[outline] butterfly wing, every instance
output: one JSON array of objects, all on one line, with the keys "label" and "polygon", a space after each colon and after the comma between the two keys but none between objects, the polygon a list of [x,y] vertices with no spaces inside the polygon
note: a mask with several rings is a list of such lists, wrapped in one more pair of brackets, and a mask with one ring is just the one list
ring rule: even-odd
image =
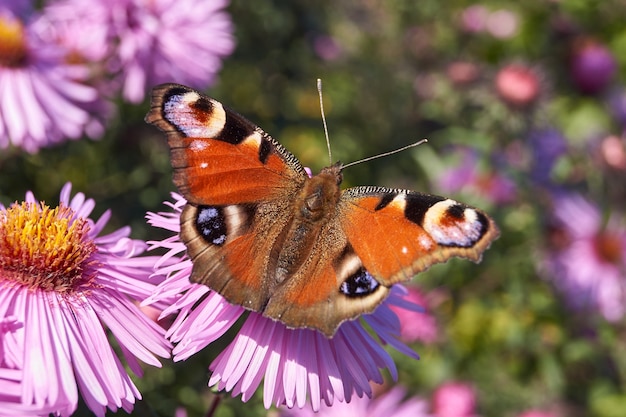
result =
[{"label": "butterfly wing", "polygon": [[174,182],[181,194],[191,203],[201,205],[228,205],[271,200],[286,195],[306,179],[306,172],[297,159],[274,139],[254,124],[235,112],[225,107],[221,103],[184,86],[175,84],[164,84],[153,89],[151,110],[146,117],[146,121],[155,125],[167,134],[171,155]]},{"label": "butterfly wing", "polygon": [[342,322],[373,311],[387,296],[392,285],[410,279],[433,264],[444,262],[453,257],[462,257],[478,262],[482,254],[499,233],[494,221],[481,211],[450,199],[411,191],[374,187],[356,187],[344,191],[332,218],[320,235],[311,253],[311,260],[303,269],[273,295],[265,311],[296,327],[313,327],[331,337]]},{"label": "butterfly wing", "polygon": [[340,202],[340,213],[341,227],[364,266],[380,283],[386,286],[410,279],[417,273],[436,263],[444,262],[453,257],[467,258],[475,262],[480,261],[482,254],[499,235],[497,227],[491,218],[479,210],[447,198],[412,191],[391,189],[379,187],[357,187],[345,191]]},{"label": "butterfly wing", "polygon": [[151,109],[145,119],[166,133],[171,153],[174,183],[188,202],[181,216],[181,238],[193,263],[191,281],[205,284],[233,303],[259,311],[266,301],[262,288],[273,243],[291,218],[293,197],[306,181],[306,172],[297,159],[276,141],[254,124],[220,103],[185,86],[174,84],[164,84],[153,89]]}]

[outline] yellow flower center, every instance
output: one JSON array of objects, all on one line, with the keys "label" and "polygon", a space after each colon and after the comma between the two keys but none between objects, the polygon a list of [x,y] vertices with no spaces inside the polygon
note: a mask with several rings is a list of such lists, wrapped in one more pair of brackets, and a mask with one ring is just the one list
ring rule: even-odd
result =
[{"label": "yellow flower center", "polygon": [[23,26],[20,21],[9,19],[5,16],[0,16],[0,66],[9,67],[18,67],[24,65],[26,59],[27,49]]},{"label": "yellow flower center", "polygon": [[97,250],[95,243],[88,237],[89,225],[84,218],[74,218],[74,211],[70,208],[62,205],[53,209],[48,206],[25,202],[20,205],[16,204],[4,211],[0,212],[0,282],[26,286],[30,288],[63,293],[68,293],[80,287],[89,286],[93,280],[96,262],[92,256]]}]

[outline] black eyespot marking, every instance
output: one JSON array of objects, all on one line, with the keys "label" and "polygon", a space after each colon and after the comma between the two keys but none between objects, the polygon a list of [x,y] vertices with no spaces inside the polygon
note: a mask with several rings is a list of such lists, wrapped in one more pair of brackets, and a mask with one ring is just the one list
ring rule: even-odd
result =
[{"label": "black eyespot marking", "polygon": [[397,193],[389,193],[384,195],[383,195],[378,204],[375,208],[375,211],[381,210],[391,203],[397,195]]},{"label": "black eyespot marking", "polygon": [[405,210],[405,215],[407,219],[421,226],[423,223],[425,214],[429,209],[431,207],[437,203],[445,199],[442,197],[424,194],[412,195],[407,195]]},{"label": "black eyespot marking", "polygon": [[459,204],[457,204],[450,206],[446,211],[446,213],[452,217],[459,219],[463,219],[465,215],[465,207]]},{"label": "black eyespot marking", "polygon": [[194,110],[198,111],[205,112],[209,115],[212,111],[213,106],[209,100],[205,97],[201,96],[199,99],[194,102],[191,106]]},{"label": "black eyespot marking", "polygon": [[223,208],[216,206],[202,206],[198,208],[198,214],[196,220],[196,228],[203,238],[209,243],[219,246],[223,245],[226,241],[227,228],[224,215]]},{"label": "black eyespot marking", "polygon": [[261,143],[259,147],[258,156],[260,162],[264,164],[265,164],[272,150],[271,145],[267,139],[266,138],[262,138]]},{"label": "black eyespot marking", "polygon": [[340,286],[340,292],[349,297],[361,297],[373,293],[380,285],[369,272],[362,267],[360,267],[357,271],[346,279]]},{"label": "black eyespot marking", "polygon": [[245,140],[248,136],[254,132],[253,127],[239,115],[229,110],[225,109],[226,119],[222,130],[215,139],[234,144],[238,144]]}]

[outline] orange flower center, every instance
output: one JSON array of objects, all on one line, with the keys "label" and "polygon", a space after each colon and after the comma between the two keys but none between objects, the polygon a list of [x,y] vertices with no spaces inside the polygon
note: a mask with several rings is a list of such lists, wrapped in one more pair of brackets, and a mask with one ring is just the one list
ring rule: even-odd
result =
[{"label": "orange flower center", "polygon": [[595,237],[595,250],[600,259],[606,262],[614,264],[620,264],[622,261],[622,242],[620,238],[609,233],[604,232]]},{"label": "orange flower center", "polygon": [[5,16],[0,16],[0,66],[9,67],[18,67],[24,65],[26,59],[27,49],[23,26],[20,21],[9,19]]},{"label": "orange flower center", "polygon": [[16,204],[4,211],[0,212],[0,282],[22,285],[34,289],[67,293],[91,283],[93,281],[96,262],[92,256],[97,250],[95,243],[88,237],[89,225],[85,219],[74,217],[74,211],[70,208],[62,205],[53,209],[48,206],[25,202],[20,205]]}]

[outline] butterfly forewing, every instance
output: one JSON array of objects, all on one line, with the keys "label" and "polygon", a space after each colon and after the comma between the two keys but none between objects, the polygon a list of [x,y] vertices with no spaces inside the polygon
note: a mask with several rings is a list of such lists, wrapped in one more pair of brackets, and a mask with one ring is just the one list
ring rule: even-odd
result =
[{"label": "butterfly forewing", "polygon": [[167,133],[171,154],[174,182],[178,189],[188,201],[198,204],[223,205],[272,200],[293,191],[306,179],[306,173],[297,159],[276,141],[248,120],[214,100],[184,86],[166,83],[153,89],[151,110],[145,119]]}]

